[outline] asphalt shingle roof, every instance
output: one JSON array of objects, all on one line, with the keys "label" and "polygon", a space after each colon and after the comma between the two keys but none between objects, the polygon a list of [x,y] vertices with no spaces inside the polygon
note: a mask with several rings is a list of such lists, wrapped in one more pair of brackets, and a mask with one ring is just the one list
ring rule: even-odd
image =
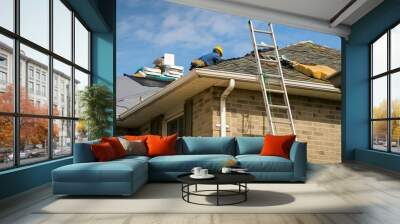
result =
[{"label": "asphalt shingle roof", "polygon": [[116,92],[116,96],[117,114],[121,114],[129,108],[136,105],[140,102],[140,98],[144,99],[150,96],[161,89],[163,87],[151,87],[143,85],[133,79],[133,78],[125,76],[119,76],[116,80],[116,86],[117,84]]},{"label": "asphalt shingle roof", "polygon": [[[305,64],[319,64],[328,66],[338,71],[341,71],[341,55],[339,50],[316,44],[309,41],[304,41],[279,49],[280,56],[284,55],[287,59]],[[257,70],[254,56],[252,52],[242,57],[229,59],[223,61],[218,64],[206,67],[207,69],[248,74],[252,74],[257,75]],[[283,70],[284,76],[287,79],[303,81],[308,81],[316,83],[330,83],[327,81],[321,80],[307,76],[289,67],[282,66]],[[270,63],[263,62],[262,65],[264,73],[277,74],[277,66]],[[271,50],[260,52],[260,56],[264,58],[270,56],[274,56],[274,52]]]}]

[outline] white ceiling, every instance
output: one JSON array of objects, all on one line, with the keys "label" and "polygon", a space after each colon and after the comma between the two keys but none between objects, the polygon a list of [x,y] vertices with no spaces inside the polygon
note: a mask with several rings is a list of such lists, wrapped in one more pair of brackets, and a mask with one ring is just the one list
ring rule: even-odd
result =
[{"label": "white ceiling", "polygon": [[169,0],[172,2],[183,4],[190,6],[236,15],[269,22],[283,24],[300,28],[303,28],[325,33],[334,34],[339,36],[346,37],[350,34],[350,26],[355,22],[382,2],[384,0]]},{"label": "white ceiling", "polygon": [[235,0],[231,0],[231,2],[242,3],[246,3],[247,5],[251,5],[257,7],[273,9],[277,9],[281,11],[285,11],[289,13],[294,14],[311,17],[319,19],[329,20],[347,4],[351,0],[255,0],[249,1]]}]

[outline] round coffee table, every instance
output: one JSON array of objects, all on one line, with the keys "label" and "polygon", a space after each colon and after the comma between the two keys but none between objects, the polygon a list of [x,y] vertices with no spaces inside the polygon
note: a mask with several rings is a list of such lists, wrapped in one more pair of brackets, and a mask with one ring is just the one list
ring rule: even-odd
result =
[{"label": "round coffee table", "polygon": [[[255,180],[255,178],[253,175],[246,173],[235,173],[223,174],[221,173],[213,174],[215,177],[211,179],[194,179],[190,177],[191,173],[188,174],[183,174],[178,176],[176,179],[182,183],[182,199],[189,203],[201,205],[215,205],[219,206],[228,205],[232,205],[244,202],[247,200],[247,194],[249,190],[246,184]],[[190,200],[191,196],[216,197],[216,204],[205,204],[194,202]],[[240,196],[239,200],[229,203],[221,203],[221,197],[231,197],[234,196]],[[213,190],[198,190],[197,185],[215,185],[217,189]],[[234,185],[238,186],[237,190],[228,190],[220,189],[220,185]],[[190,190],[190,186],[195,186],[195,190],[193,191]],[[214,192],[216,194],[205,194],[210,192]]]}]

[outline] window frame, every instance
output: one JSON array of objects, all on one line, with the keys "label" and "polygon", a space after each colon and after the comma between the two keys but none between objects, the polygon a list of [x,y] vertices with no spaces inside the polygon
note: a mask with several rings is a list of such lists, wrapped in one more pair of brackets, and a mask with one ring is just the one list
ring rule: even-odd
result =
[{"label": "window frame", "polygon": [[[370,150],[384,152],[394,154],[400,154],[400,152],[396,152],[392,151],[392,129],[391,125],[392,121],[399,121],[400,117],[392,117],[392,102],[391,93],[392,89],[391,87],[392,75],[396,75],[396,73],[400,72],[400,66],[396,68],[391,69],[391,50],[392,52],[391,43],[391,33],[392,29],[400,25],[400,20],[388,28],[382,33],[369,43],[369,85],[369,104],[370,102],[369,111],[369,129],[370,133],[369,136]],[[373,85],[373,81],[382,77],[386,77],[387,94],[386,117],[384,118],[373,118],[373,91],[374,87]],[[373,73],[373,44],[386,34],[387,36],[387,63],[387,67],[386,71],[375,75]],[[386,141],[386,149],[385,151],[374,148],[374,143],[373,122],[377,121],[386,121],[386,133],[387,136]]]},{"label": "window frame", "polygon": [[[164,119],[163,118],[162,133],[164,135],[168,135],[168,124],[173,121],[182,118],[184,123],[184,111],[183,111],[176,113]],[[184,130],[182,130],[182,135],[184,134]],[[181,135],[180,137],[182,137]],[[179,130],[179,127],[178,128]]]},{"label": "window frame", "polygon": [[[53,23],[54,19],[53,14],[53,0],[48,0],[49,4],[49,45],[48,49],[20,35],[20,0],[14,0],[13,3],[14,16],[13,21],[14,30],[12,31],[0,26],[0,35],[13,39],[12,70],[14,85],[13,112],[0,112],[0,116],[11,116],[13,119],[13,144],[14,164],[10,167],[0,168],[0,172],[6,170],[15,169],[19,167],[27,166],[52,160],[65,158],[73,155],[75,139],[75,124],[80,118],[75,116],[75,110],[72,106],[71,116],[59,116],[53,115],[53,59],[57,60],[67,65],[71,66],[71,83],[75,83],[75,69],[87,74],[89,78],[88,86],[92,86],[92,73],[91,69],[92,61],[91,53],[92,45],[91,41],[92,35],[92,31],[79,15],[65,0],[58,0],[71,11],[71,16],[70,20],[72,29],[71,32],[71,58],[68,59],[54,52],[53,40]],[[21,164],[20,157],[20,129],[20,119],[25,117],[34,118],[43,118],[47,119],[48,125],[48,134],[47,139],[48,143],[53,143],[53,121],[58,120],[66,120],[71,121],[71,137],[71,154],[54,157],[53,153],[54,149],[53,144],[48,144],[48,157],[40,161],[26,164]],[[48,96],[48,107],[50,111],[45,115],[20,113],[20,87],[21,83],[20,78],[20,46],[22,44],[48,56],[49,60],[48,67],[48,81],[45,88],[46,90],[45,94]],[[89,34],[88,52],[89,62],[88,70],[75,63],[75,17],[85,28]],[[72,101],[73,106],[75,102],[75,90],[74,85],[71,85]],[[36,80],[36,68],[33,72],[33,81],[35,86]],[[26,75],[27,81],[31,80],[29,72]],[[41,83],[40,76],[38,82]]]}]

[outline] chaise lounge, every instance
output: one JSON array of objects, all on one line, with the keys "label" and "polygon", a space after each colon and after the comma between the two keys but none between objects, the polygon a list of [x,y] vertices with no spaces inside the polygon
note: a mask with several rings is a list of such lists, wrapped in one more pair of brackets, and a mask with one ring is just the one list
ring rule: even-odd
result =
[{"label": "chaise lounge", "polygon": [[144,156],[127,156],[121,159],[104,162],[97,162],[91,150],[91,145],[101,141],[93,141],[75,144],[74,163],[69,165],[58,168],[52,171],[53,183],[53,193],[71,195],[132,195],[143,185],[148,182],[176,181],[178,175],[190,172],[192,168],[198,166],[206,168],[213,172],[217,172],[231,160],[236,160],[239,166],[247,169],[255,177],[257,182],[304,182],[306,178],[307,154],[306,143],[294,142],[291,147],[289,159],[276,156],[259,156],[260,151],[263,146],[263,137],[180,137],[176,143],[176,155],[150,157]]}]

